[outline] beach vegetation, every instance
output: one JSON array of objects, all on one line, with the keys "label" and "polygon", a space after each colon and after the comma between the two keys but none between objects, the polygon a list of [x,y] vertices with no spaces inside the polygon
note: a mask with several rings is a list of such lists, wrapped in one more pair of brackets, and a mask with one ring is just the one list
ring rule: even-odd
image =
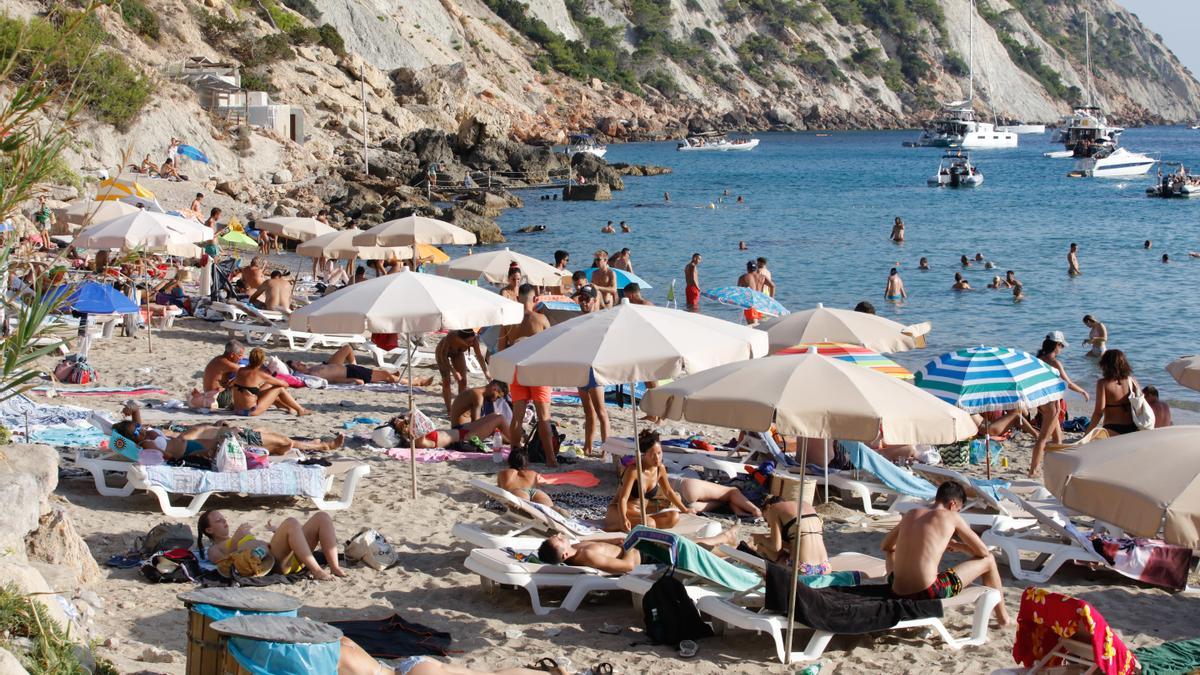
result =
[{"label": "beach vegetation", "polygon": [[[99,675],[117,675],[117,669],[107,660],[97,659],[94,670],[89,670],[81,660],[76,646],[69,638],[69,633],[50,617],[41,603],[21,593],[15,584],[10,583],[0,588],[0,633],[4,636],[0,644],[13,653],[29,673],[59,674],[93,672]],[[16,637],[28,640],[29,648],[22,649],[11,643]]]},{"label": "beach vegetation", "polygon": [[948,73],[957,76],[967,76],[969,73],[969,65],[958,52],[950,51],[946,51],[943,57],[943,65]]},{"label": "beach vegetation", "polygon": [[322,16],[320,11],[311,0],[282,0],[283,5],[308,19],[314,23],[319,22]]},{"label": "beach vegetation", "polygon": [[120,5],[121,16],[126,25],[137,34],[155,41],[160,39],[160,27],[157,14],[149,8],[140,0],[121,0]]},{"label": "beach vegetation", "polygon": [[319,38],[318,43],[327,48],[337,55],[341,56],[346,54],[345,44],[344,40],[336,28],[328,23],[318,26]]},{"label": "beach vegetation", "polygon": [[679,86],[675,79],[668,73],[660,69],[648,71],[641,79],[642,84],[653,88],[668,98],[676,95],[679,91]]},{"label": "beach vegetation", "polygon": [[269,93],[277,93],[277,89],[268,75],[260,69],[252,68],[241,70],[241,84],[242,88],[248,91],[261,91]]},{"label": "beach vegetation", "polygon": [[[1013,2],[1015,9],[999,13],[984,0],[977,5],[981,16],[996,30],[997,36],[1012,60],[1017,66],[1035,78],[1049,94],[1061,100],[1072,102],[1078,100],[1081,94],[1078,88],[1064,84],[1059,73],[1043,62],[1041,49],[1031,44],[1024,44],[1015,37],[1007,15],[1014,11],[1021,11],[1035,28],[1053,44],[1070,46],[1070,40],[1059,35],[1057,27],[1047,23],[1044,4]],[[1083,26],[1080,22],[1080,54],[1083,53]]]}]

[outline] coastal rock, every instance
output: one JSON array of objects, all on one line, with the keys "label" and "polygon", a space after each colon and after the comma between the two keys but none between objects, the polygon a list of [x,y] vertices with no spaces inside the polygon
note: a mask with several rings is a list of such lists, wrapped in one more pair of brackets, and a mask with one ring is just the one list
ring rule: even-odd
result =
[{"label": "coastal rock", "polygon": [[766,116],[772,123],[792,128],[796,127],[799,122],[799,118],[791,111],[781,107],[773,107],[766,112]]},{"label": "coastal rock", "polygon": [[77,585],[88,585],[101,578],[101,571],[86,544],[63,509],[56,505],[40,518],[38,528],[26,538],[26,554],[32,559],[64,567],[72,571]]},{"label": "coastal rock", "polygon": [[407,183],[420,173],[420,162],[416,154],[408,151],[398,152],[384,149],[374,151],[368,156],[369,162],[368,170],[370,176],[386,180]]},{"label": "coastal rock", "polygon": [[418,131],[405,138],[402,144],[404,149],[414,154],[422,165],[437,164],[449,164],[455,161],[454,140],[450,135],[443,131],[430,128],[426,128]]},{"label": "coastal rock", "polygon": [[[612,190],[624,190],[624,184],[620,174],[603,160],[589,153],[578,153],[571,158],[572,178],[583,177],[587,184],[601,184]],[[604,199],[611,198],[610,195]]]},{"label": "coastal rock", "polygon": [[448,212],[445,219],[449,222],[473,233],[477,236],[479,244],[487,244],[500,243],[505,241],[503,234],[496,223],[492,220],[475,212],[478,205],[468,203],[457,205]]},{"label": "coastal rock", "polygon": [[23,667],[18,659],[11,652],[4,648],[0,648],[0,675],[29,675],[27,670]]},{"label": "coastal rock", "polygon": [[670,167],[651,165],[642,165],[622,163],[613,163],[610,166],[619,173],[624,176],[656,176],[674,173]]},{"label": "coastal rock", "polygon": [[549,182],[551,172],[561,171],[570,168],[569,160],[562,153],[556,153],[548,146],[517,145],[513,148],[508,157],[508,163],[511,170],[520,174],[524,181],[532,184],[536,184]]},{"label": "coastal rock", "polygon": [[565,201],[607,201],[612,199],[611,191],[608,185],[591,183],[582,185],[572,183],[563,187],[562,198]]},{"label": "coastal rock", "polygon": [[286,169],[282,169],[274,173],[271,180],[272,184],[279,185],[289,183],[293,181],[293,175],[291,171]]},{"label": "coastal rock", "polygon": [[34,568],[8,556],[8,558],[0,558],[0,586],[13,584],[21,593],[29,595],[36,601],[41,603],[46,610],[49,617],[58,622],[64,627],[68,626],[69,620],[62,607],[56,599],[55,592],[49,585],[40,572]]},{"label": "coastal rock", "polygon": [[55,450],[43,445],[21,445],[7,445],[0,453],[0,550],[25,550],[24,540],[27,535],[37,529],[41,515],[48,510],[47,497],[57,487],[58,475],[58,456]]}]

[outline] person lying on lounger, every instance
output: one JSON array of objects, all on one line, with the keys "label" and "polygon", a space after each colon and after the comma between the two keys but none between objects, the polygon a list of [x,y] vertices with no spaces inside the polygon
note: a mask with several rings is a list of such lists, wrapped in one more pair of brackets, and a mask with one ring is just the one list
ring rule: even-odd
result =
[{"label": "person lying on lounger", "polygon": [[508,468],[501,471],[497,474],[497,483],[499,487],[523,499],[553,508],[554,504],[550,497],[538,487],[543,484],[543,478],[537,471],[529,468],[529,458],[525,449],[513,449],[510,453],[508,459]]},{"label": "person lying on lounger", "polygon": [[[634,546],[624,550],[625,535],[616,535],[601,540],[593,539],[575,543],[561,533],[544,539],[537,552],[537,557],[542,563],[555,565],[559,564],[590,567],[604,572],[618,574],[632,572],[637,565],[641,564],[641,555]],[[731,544],[737,541],[737,528],[731,528],[714,537],[693,539],[695,543],[707,549],[711,550],[723,544]]]},{"label": "person lying on lounger", "polygon": [[685,477],[671,477],[669,480],[671,485],[679,494],[683,502],[697,513],[727,509],[739,516],[762,518],[762,511],[756,506],[736,487],[719,485],[702,479]]},{"label": "person lying on lounger", "polygon": [[[307,570],[316,579],[322,581],[347,575],[339,566],[337,552],[338,540],[331,517],[325,512],[317,512],[303,525],[294,518],[287,518],[276,528],[269,521],[266,528],[273,533],[269,542],[255,539],[249,524],[243,523],[231,532],[230,526],[224,515],[219,510],[210,510],[201,514],[197,527],[198,537],[197,545],[201,555],[214,564],[241,551],[263,548],[274,558],[273,572],[289,575]],[[329,567],[328,573],[318,564],[313,554],[313,549],[319,549],[324,555]],[[205,536],[213,543],[206,548],[204,542]]]},{"label": "person lying on lounger", "polygon": [[[953,597],[978,578],[984,585],[1003,592],[1001,580],[995,560],[987,547],[959,514],[966,501],[965,491],[957,482],[948,481],[939,486],[932,507],[912,509],[904,513],[899,524],[888,533],[880,548],[885,552],[889,583],[895,597],[907,599],[945,599]],[[963,553],[971,557],[967,560],[943,571],[938,571],[942,557],[948,552]],[[994,610],[998,626],[1007,626],[1011,621],[1002,600]]]},{"label": "person lying on lounger", "polygon": [[316,441],[291,438],[264,428],[240,428],[219,424],[201,424],[188,427],[177,433],[152,427],[142,423],[139,408],[126,406],[122,412],[132,419],[113,424],[114,431],[138,444],[140,448],[160,450],[166,459],[180,459],[191,456],[212,458],[222,439],[231,433],[244,445],[264,448],[272,455],[282,455],[294,448],[303,451],[331,451],[343,447],[345,437],[340,432],[330,439]]},{"label": "person lying on lounger", "polygon": [[388,423],[396,433],[399,447],[415,447],[419,449],[435,449],[444,448],[472,452],[490,452],[491,448],[482,439],[490,439],[494,433],[499,433],[505,443],[510,443],[507,420],[501,415],[493,413],[468,424],[446,430],[436,430],[414,439],[409,430],[408,416],[404,415],[395,417]]},{"label": "person lying on lounger", "polygon": [[288,384],[270,374],[263,368],[266,358],[266,352],[260,348],[253,348],[249,353],[247,365],[238,369],[231,384],[233,391],[233,409],[236,413],[248,416],[259,416],[273,406],[292,412],[299,416],[312,413],[298,404],[288,391]]},{"label": "person lying on lounger", "polygon": [[[313,364],[300,361],[288,361],[287,365],[293,372],[322,378],[333,384],[401,383],[408,384],[407,380],[402,379],[398,372],[372,368],[357,364],[355,355],[350,345],[342,345],[325,363]],[[432,376],[413,380],[413,386],[427,386],[433,382]]]},{"label": "person lying on lounger", "polygon": [[[629,532],[635,524],[643,523],[640,497],[644,490],[647,512],[644,525],[660,529],[669,529],[677,524],[680,512],[693,514],[698,511],[685,505],[679,495],[670,484],[667,470],[662,461],[662,450],[659,433],[644,429],[638,436],[638,447],[642,457],[642,473],[638,475],[637,464],[632,464],[624,469],[620,484],[605,516],[604,529],[611,532]],[[657,501],[663,508],[651,503]],[[671,506],[678,510],[667,510]],[[668,504],[660,504],[665,500]]]},{"label": "person lying on lounger", "polygon": [[785,501],[776,495],[766,499],[764,517],[770,529],[768,533],[751,535],[752,547],[757,554],[765,559],[785,564],[791,559],[797,535],[800,539],[798,572],[803,575],[821,575],[830,573],[829,559],[823,540],[823,526],[820,518],[811,505],[805,502],[800,510],[796,501]]}]

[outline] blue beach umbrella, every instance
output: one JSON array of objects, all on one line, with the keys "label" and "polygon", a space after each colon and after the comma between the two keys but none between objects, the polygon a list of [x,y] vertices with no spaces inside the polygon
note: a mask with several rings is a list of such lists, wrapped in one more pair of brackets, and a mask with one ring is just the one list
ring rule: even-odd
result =
[{"label": "blue beach umbrella", "polygon": [[177,147],[177,151],[179,155],[193,160],[205,163],[209,163],[209,160],[203,152],[193,146],[184,144]]},{"label": "blue beach umbrella", "polygon": [[[630,283],[637,283],[642,290],[646,290],[654,288],[650,284],[635,274],[616,268],[611,268],[616,274],[616,285],[618,290],[622,289]],[[589,283],[593,275],[598,268],[592,267],[585,270]]]},{"label": "blue beach umbrella", "polygon": [[753,309],[767,316],[781,316],[789,314],[789,310],[773,298],[765,294],[747,287],[731,286],[706,289],[701,292],[701,296],[719,303],[749,309]]},{"label": "blue beach umbrella", "polygon": [[120,314],[137,313],[140,309],[132,300],[111,286],[94,281],[87,281],[77,286],[59,286],[49,292],[49,298],[56,299],[65,296],[61,303],[61,307],[83,314]]}]

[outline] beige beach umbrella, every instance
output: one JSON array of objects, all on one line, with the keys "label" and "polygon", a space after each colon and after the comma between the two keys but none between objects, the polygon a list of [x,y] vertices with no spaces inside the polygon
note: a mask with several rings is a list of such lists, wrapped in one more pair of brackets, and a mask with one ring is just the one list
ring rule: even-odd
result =
[{"label": "beige beach umbrella", "polygon": [[1200,355],[1187,356],[1182,357],[1169,364],[1166,369],[1179,384],[1188,388],[1200,391]]},{"label": "beige beach umbrella", "polygon": [[1200,426],[1174,426],[1130,433],[1088,443],[1079,447],[1047,454],[1045,461],[1045,486],[1067,507],[1121,528],[1132,536],[1164,539],[1167,543],[1194,548],[1200,547]]},{"label": "beige beach umbrella", "polygon": [[313,218],[305,217],[296,217],[276,216],[257,221],[256,225],[258,229],[288,239],[304,242],[321,235],[336,231],[332,227]]},{"label": "beige beach umbrella", "polygon": [[571,272],[560,270],[539,259],[503,248],[503,250],[480,253],[460,258],[439,266],[437,274],[463,280],[475,280],[481,277],[492,283],[502,283],[506,281],[510,266],[515,263],[520,269],[524,278],[531,284],[538,286],[559,286],[564,276],[570,277]]},{"label": "beige beach umbrella", "polygon": [[928,322],[907,326],[880,316],[849,310],[825,307],[819,303],[815,308],[796,312],[764,322],[758,327],[769,334],[771,353],[803,343],[838,342],[860,345],[881,353],[896,353],[924,347],[924,336],[931,329]]},{"label": "beige beach umbrella", "polygon": [[[631,396],[637,383],[675,377],[685,372],[697,372],[719,365],[758,357],[766,353],[766,336],[760,331],[712,317],[663,307],[634,305],[624,300],[615,307],[578,316],[520,341],[515,345],[493,355],[489,363],[494,378],[510,383],[517,381],[526,386],[569,386],[582,387],[613,384],[630,384]],[[637,405],[631,405],[635,447],[637,440]],[[635,459],[640,476],[642,454],[635,449]],[[640,500],[644,525],[646,513],[644,495]]]},{"label": "beige beach umbrella", "polygon": [[[814,438],[854,440],[870,443],[878,440],[898,444],[925,443],[949,443],[975,436],[978,429],[967,413],[895,377],[817,353],[815,346],[809,353],[776,356],[725,365],[688,376],[649,391],[642,400],[641,409],[651,415],[760,432],[768,431],[773,423],[781,434]],[[789,605],[786,651],[790,660],[793,637],[797,574],[793,574]],[[802,443],[801,467],[807,466],[807,443]],[[799,537],[795,538],[792,560],[799,560]],[[803,496],[805,475],[802,471],[799,495]]]},{"label": "beige beach umbrella", "polygon": [[83,200],[63,209],[56,210],[55,214],[57,219],[72,224],[81,226],[105,222],[141,211],[136,206],[118,201],[91,201]]},{"label": "beige beach umbrella", "polygon": [[410,259],[413,254],[412,247],[406,246],[385,247],[369,246],[355,246],[352,241],[359,232],[355,230],[344,230],[326,233],[308,240],[297,246],[296,251],[299,255],[312,258],[324,258],[338,260],[360,259],[367,260],[382,260],[391,258],[402,259]]},{"label": "beige beach umbrella", "polygon": [[[487,290],[451,279],[409,271],[402,271],[348,286],[316,301],[292,313],[289,322],[293,329],[327,333],[357,334],[365,332],[411,334],[430,331],[472,329],[494,325],[509,325],[519,323],[524,317],[523,306]],[[410,448],[410,465],[412,473],[411,496],[416,497],[416,448]],[[408,407],[411,417],[413,409],[411,348],[408,352],[408,368],[409,380]]]},{"label": "beige beach umbrella", "polygon": [[138,210],[138,212],[87,227],[78,234],[73,242],[74,246],[87,249],[106,249],[162,251],[175,255],[199,255],[198,250],[193,244],[203,240],[203,233],[192,227],[189,221],[170,215]]},{"label": "beige beach umbrella", "polygon": [[471,245],[477,242],[476,236],[469,231],[446,222],[422,216],[412,215],[406,217],[385,222],[357,234],[354,239],[354,245],[389,246],[423,244],[446,245]]}]

